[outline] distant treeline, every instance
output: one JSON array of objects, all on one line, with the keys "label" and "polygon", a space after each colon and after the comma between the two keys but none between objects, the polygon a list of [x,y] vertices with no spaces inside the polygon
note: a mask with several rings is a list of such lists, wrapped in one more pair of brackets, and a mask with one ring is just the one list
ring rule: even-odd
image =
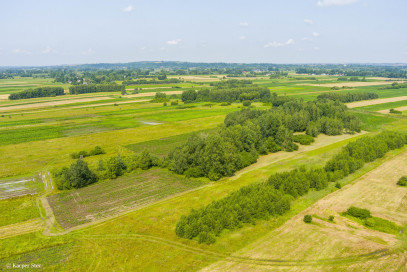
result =
[{"label": "distant treeline", "polygon": [[125,91],[125,87],[124,85],[120,85],[113,83],[109,83],[111,84],[94,84],[74,85],[69,87],[69,90],[70,94],[94,93],[95,92],[120,92]]},{"label": "distant treeline", "polygon": [[146,79],[130,80],[123,81],[122,85],[128,85],[153,84],[170,84],[183,82],[182,80],[175,78],[169,78],[171,79],[155,80],[157,79],[148,80]]},{"label": "distant treeline", "polygon": [[16,93],[14,93],[10,94],[9,99],[12,100],[25,99],[41,97],[52,97],[57,96],[64,95],[64,89],[61,87],[39,87],[41,88],[31,89],[26,90]]},{"label": "distant treeline", "polygon": [[251,101],[260,101],[267,102],[270,98],[270,92],[268,88],[254,85],[250,85],[253,83],[247,80],[230,80],[226,81],[209,84],[215,88],[206,89],[202,89],[197,91],[193,90],[187,90],[183,92],[181,97],[182,101],[187,103],[190,102],[202,101],[211,102],[230,102],[250,100]]},{"label": "distant treeline", "polygon": [[385,155],[387,151],[402,147],[407,143],[407,135],[403,133],[386,131],[371,137],[367,136],[350,143],[342,148],[341,152],[326,163],[325,167],[308,169],[301,168],[286,172],[273,174],[266,182],[248,185],[222,199],[215,201],[208,205],[197,210],[192,210],[188,216],[182,216],[177,223],[175,232],[180,237],[191,239],[197,237],[200,243],[213,243],[225,228],[231,230],[242,227],[243,223],[252,223],[258,219],[266,219],[270,217],[280,215],[289,210],[291,201],[305,194],[311,189],[320,190],[326,187],[329,182],[337,181],[361,168],[366,162],[370,162]]},{"label": "distant treeline", "polygon": [[345,77],[340,77],[336,80],[341,81],[361,81],[365,82],[366,80],[366,79],[364,76],[362,79],[358,79],[360,78],[356,76],[353,76],[349,78]]},{"label": "distant treeline", "polygon": [[343,103],[347,103],[356,101],[367,100],[376,99],[379,97],[377,93],[366,92],[358,93],[352,93],[346,92],[348,93],[323,93],[316,98],[321,100],[324,99],[336,100],[339,101]]},{"label": "distant treeline", "polygon": [[329,135],[338,135],[346,132],[350,133],[359,132],[361,124],[358,118],[349,112],[344,104],[332,100],[303,102],[295,99],[286,102],[280,106],[267,110],[244,110],[228,114],[224,121],[224,125],[212,132],[191,136],[186,143],[170,152],[166,161],[169,169],[179,174],[195,177],[204,176],[212,180],[217,180],[224,176],[231,176],[237,171],[257,161],[258,155],[283,150],[290,151],[297,150],[298,146],[294,143],[293,132],[303,132],[314,137],[321,133]]}]

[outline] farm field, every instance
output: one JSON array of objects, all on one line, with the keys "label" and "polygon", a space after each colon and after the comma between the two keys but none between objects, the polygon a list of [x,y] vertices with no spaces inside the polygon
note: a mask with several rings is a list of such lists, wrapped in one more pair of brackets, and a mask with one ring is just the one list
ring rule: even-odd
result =
[{"label": "farm field", "polygon": [[204,183],[196,180],[191,180],[175,175],[170,172],[159,169],[152,169],[152,170],[129,174],[114,180],[110,180],[102,182],[70,192],[53,195],[48,198],[56,218],[64,229],[68,229],[83,224],[114,216],[129,210],[139,208],[155,202],[169,196],[204,185]]},{"label": "farm field", "polygon": [[[100,146],[106,153],[83,158],[91,169],[96,169],[101,160],[108,161],[113,155],[130,156],[140,154],[145,150],[165,163],[165,159],[173,149],[186,143],[189,137],[197,132],[211,133],[223,122],[227,114],[240,111],[244,108],[241,101],[229,103],[198,101],[183,104],[181,97],[183,90],[215,88],[209,84],[224,81],[225,74],[214,75],[172,75],[167,78],[183,78],[184,82],[175,84],[139,85],[126,86],[129,94],[123,95],[117,92],[91,93],[19,100],[0,100],[0,208],[4,215],[0,224],[0,264],[29,261],[43,264],[44,268],[37,271],[103,271],[120,269],[130,271],[161,271],[171,267],[172,271],[269,270],[341,270],[345,265],[351,268],[398,268],[404,259],[396,253],[394,266],[387,266],[389,258],[383,253],[397,248],[400,237],[367,229],[340,215],[344,208],[341,203],[362,205],[354,200],[356,192],[369,190],[371,198],[359,198],[374,215],[405,225],[407,220],[403,214],[403,190],[389,183],[383,187],[379,169],[399,162],[391,183],[404,169],[406,149],[391,151],[384,158],[366,165],[340,182],[344,187],[338,191],[333,182],[319,192],[314,190],[292,201],[290,211],[281,216],[244,225],[237,229],[224,231],[214,244],[201,244],[194,240],[180,238],[175,233],[175,225],[182,216],[222,198],[244,186],[264,181],[272,174],[305,166],[321,167],[346,144],[368,135],[374,135],[383,129],[402,130],[407,128],[406,120],[397,116],[373,113],[390,104],[404,106],[405,89],[380,89],[382,83],[389,84],[393,82],[366,77],[368,85],[352,86],[348,89],[334,90],[325,85],[337,83],[337,76],[316,76],[319,84],[311,86],[314,81],[294,75],[290,78],[271,79],[267,76],[245,77],[240,78],[268,88],[271,93],[310,101],[326,92],[349,93],[377,92],[379,99],[365,102],[385,101],[379,104],[356,108],[351,111],[363,121],[361,133],[330,136],[320,134],[311,145],[299,145],[299,149],[291,152],[282,151],[260,156],[256,162],[238,171],[233,175],[214,182],[205,177],[189,178],[159,167],[127,173],[114,179],[107,179],[79,189],[58,190],[53,174],[54,170],[69,166],[76,161],[70,154]],[[0,95],[6,95],[35,86],[62,86],[68,90],[68,84],[53,83],[49,80],[16,78],[12,89],[3,88]],[[390,195],[395,195],[384,211],[374,207],[377,197],[386,202]],[[310,212],[318,216],[312,224],[303,227],[302,216]],[[258,110],[266,110],[273,106],[269,103],[253,101],[249,107]],[[156,93],[165,93],[168,97],[167,102],[151,102]],[[335,225],[326,221],[329,212],[335,213]],[[314,255],[315,245],[324,246],[324,252]],[[0,86],[13,85],[13,80],[0,80]],[[302,247],[294,243],[305,237],[306,242]],[[376,176],[378,181],[370,188],[369,181]],[[391,213],[398,202],[402,210]],[[339,198],[341,194],[348,195],[351,199]],[[134,88],[141,88],[138,94],[132,93]],[[276,245],[289,244],[282,250]],[[287,265],[279,267],[278,263],[286,261]],[[384,189],[386,193],[379,196],[380,189]]]},{"label": "farm field", "polygon": [[[279,259],[282,255],[290,267],[280,266],[276,263],[273,269],[277,271],[281,270],[298,271],[332,270],[337,271],[371,270],[378,271],[404,271],[406,267],[406,252],[405,243],[406,239],[405,235],[396,236],[369,229],[344,217],[339,214],[351,206],[361,207],[371,210],[373,215],[396,223],[402,226],[407,226],[407,217],[405,212],[407,208],[407,190],[396,185],[398,178],[407,173],[407,152],[405,151],[347,185],[340,190],[334,192],[323,198],[307,209],[295,216],[277,229],[272,231],[254,243],[244,248],[234,255],[239,257],[266,260]],[[212,265],[201,271],[268,271],[269,267],[264,263],[242,263],[230,262],[226,260]],[[305,214],[312,214],[315,218],[315,223],[306,224],[301,220]],[[327,221],[330,214],[335,217],[334,222]],[[381,255],[380,252],[388,252]],[[367,258],[370,253],[371,258]]]}]

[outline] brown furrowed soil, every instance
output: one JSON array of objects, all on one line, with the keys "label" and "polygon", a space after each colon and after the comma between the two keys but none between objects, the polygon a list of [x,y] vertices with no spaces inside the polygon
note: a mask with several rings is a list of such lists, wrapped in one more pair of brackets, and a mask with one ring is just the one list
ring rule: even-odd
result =
[{"label": "brown furrowed soil", "polygon": [[203,182],[190,180],[162,169],[151,169],[153,170],[128,174],[113,180],[103,181],[87,187],[51,196],[48,199],[58,222],[66,229],[112,216],[127,210],[133,209],[146,204],[151,203],[177,193],[192,189],[203,185]]},{"label": "brown furrowed soil", "polygon": [[400,97],[395,97],[389,98],[377,99],[361,101],[354,102],[348,103],[346,104],[348,108],[352,108],[368,106],[373,105],[400,101],[407,100],[407,96],[402,96]]}]

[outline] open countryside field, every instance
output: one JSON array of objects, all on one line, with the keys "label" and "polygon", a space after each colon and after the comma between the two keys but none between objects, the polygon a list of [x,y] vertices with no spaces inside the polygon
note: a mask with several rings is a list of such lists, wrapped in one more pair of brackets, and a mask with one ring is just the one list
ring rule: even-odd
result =
[{"label": "open countryside field", "polygon": [[[271,174],[303,167],[321,167],[346,144],[369,135],[375,135],[382,129],[402,130],[407,127],[406,119],[367,112],[355,112],[363,122],[362,132],[330,136],[321,133],[310,146],[298,144],[299,148],[291,152],[281,151],[260,156],[257,161],[227,177],[214,182],[205,177],[194,178],[176,174],[166,168],[154,167],[148,170],[137,170],[113,179],[102,180],[82,188],[65,190],[59,189],[52,171],[68,167],[78,160],[71,158],[72,153],[100,146],[106,153],[83,158],[91,169],[96,169],[101,160],[107,161],[118,154],[125,156],[139,155],[146,150],[163,161],[174,148],[185,144],[190,136],[196,132],[213,133],[229,113],[238,112],[245,108],[240,100],[229,103],[207,101],[181,102],[182,91],[190,89],[213,89],[210,83],[226,81],[223,74],[211,75],[169,75],[168,78],[181,78],[194,83],[166,84],[153,86],[143,85],[140,93],[122,95],[118,92],[92,93],[11,101],[1,100],[0,136],[0,194],[6,194],[1,186],[9,180],[16,181],[45,174],[45,179],[38,179],[20,191],[35,194],[0,200],[1,211],[7,211],[0,227],[0,264],[29,261],[45,264],[39,271],[104,271],[108,270],[143,271],[251,270],[340,271],[348,267],[352,270],[365,269],[400,268],[403,262],[403,254],[385,255],[398,247],[398,238],[393,235],[375,232],[339,215],[343,208],[341,203],[359,203],[349,189],[361,182],[360,190],[370,191],[372,196],[359,199],[371,202],[372,214],[406,225],[404,216],[394,219],[405,210],[390,212],[396,204],[403,205],[402,188],[396,187],[393,179],[402,174],[406,151],[395,150],[383,158],[367,165],[339,182],[346,187],[338,190],[333,182],[321,191],[313,190],[291,202],[291,210],[283,215],[243,224],[241,228],[223,231],[214,244],[209,244],[178,237],[175,233],[175,225],[182,216],[223,198],[245,186],[266,181]],[[268,88],[271,93],[310,101],[325,92],[351,93],[378,92],[379,99],[390,98],[400,103],[405,89],[378,90],[379,86],[355,86],[349,89],[334,91],[323,85],[337,82],[337,76],[317,76],[324,83],[317,86],[304,85],[313,81],[305,78],[297,79],[285,77],[274,79],[262,75],[241,77]],[[376,169],[397,163],[398,167],[385,189]],[[267,110],[274,107],[269,102],[251,101],[250,110]],[[391,194],[396,196],[382,212],[374,208],[374,199],[386,202]],[[313,224],[303,226],[302,215],[310,211],[323,219],[314,218]],[[169,98],[167,102],[151,102],[157,92],[166,94]],[[379,178],[371,189],[364,180],[373,175]],[[327,210],[335,214],[335,224],[324,221],[328,215]],[[21,87],[33,84],[52,84],[28,79]],[[325,199],[332,199],[333,206],[318,208]],[[349,193],[349,200],[339,199],[337,195]],[[325,251],[315,254],[315,246],[322,246]],[[368,84],[380,80],[367,77]],[[379,196],[380,188],[384,188],[386,193]],[[394,264],[388,265],[391,257],[395,258]],[[168,90],[176,85],[182,88]],[[134,85],[129,90],[142,86]]]},{"label": "open countryside field", "polygon": [[[362,207],[371,210],[373,215],[393,221],[402,226],[407,226],[407,217],[405,212],[407,208],[407,190],[396,185],[398,178],[403,175],[407,174],[407,152],[405,151],[390,160],[339,190],[332,193],[320,200],[309,208],[295,216],[279,228],[274,230],[257,241],[238,252],[235,256],[263,260],[271,260],[283,257],[287,262],[288,267],[275,264],[274,270],[293,271],[314,271],[319,269],[334,271],[367,271],[403,271],[407,269],[406,262],[406,248],[400,248],[400,239],[406,239],[405,235],[399,237],[369,229],[344,217],[340,213],[344,211],[350,206]],[[270,267],[260,262],[250,264],[231,262],[227,260],[211,265],[201,271],[268,271]],[[306,224],[301,220],[305,214],[314,214],[316,223]],[[327,221],[330,214],[335,216],[334,222]],[[385,254],[377,254],[380,252],[388,252]],[[370,253],[371,259],[367,258]]]}]

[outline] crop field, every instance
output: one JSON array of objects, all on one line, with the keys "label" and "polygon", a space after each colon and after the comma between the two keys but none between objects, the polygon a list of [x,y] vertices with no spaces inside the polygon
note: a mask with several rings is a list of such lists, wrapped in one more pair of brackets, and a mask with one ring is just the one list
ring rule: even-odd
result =
[{"label": "crop field", "polygon": [[[182,216],[222,198],[244,186],[264,181],[272,174],[301,167],[321,167],[346,144],[384,129],[407,130],[407,119],[397,116],[380,114],[375,111],[405,106],[405,89],[378,89],[392,80],[366,77],[366,82],[350,82],[338,83],[338,76],[314,76],[318,81],[302,75],[273,79],[265,76],[233,78],[250,80],[276,94],[311,101],[321,94],[329,92],[348,92],[353,93],[376,92],[379,98],[351,110],[363,123],[361,133],[330,136],[320,134],[311,145],[299,145],[299,149],[292,152],[281,151],[260,156],[256,162],[238,171],[232,176],[213,181],[205,177],[189,178],[159,167],[127,173],[114,179],[103,180],[79,189],[58,190],[50,174],[44,183],[38,175],[69,166],[76,161],[70,154],[100,146],[106,153],[83,158],[91,168],[96,168],[100,160],[106,160],[119,154],[124,156],[138,154],[145,150],[162,160],[176,147],[184,144],[191,135],[197,132],[210,132],[223,123],[226,115],[243,109],[242,100],[223,105],[219,102],[197,102],[185,104],[180,100],[182,92],[189,89],[214,88],[213,83],[224,81],[225,75],[169,75],[168,78],[182,78],[184,83],[126,86],[128,95],[112,92],[35,98],[23,100],[6,100],[8,94],[41,86],[61,86],[68,90],[69,84],[53,83],[50,79],[34,78],[20,78],[0,80],[0,206],[3,215],[0,221],[0,268],[3,263],[31,262],[44,264],[40,271],[104,271],[108,270],[139,271],[183,271],[271,271],[326,271],[398,269],[406,261],[399,245],[405,239],[400,235],[392,235],[369,229],[341,215],[350,204],[370,209],[373,215],[389,220],[403,226],[407,224],[406,189],[394,185],[398,176],[406,174],[406,148],[392,151],[384,157],[363,167],[339,182],[345,187],[338,189],[333,182],[319,192],[313,190],[291,202],[291,210],[282,216],[244,224],[241,228],[223,231],[214,244],[209,245],[175,235],[175,225]],[[168,95],[167,105],[151,102],[157,91]],[[261,110],[271,108],[270,103],[252,102],[250,107]],[[315,214],[313,224],[305,224],[301,218],[308,213]],[[341,90],[332,90],[330,85],[353,83]],[[335,216],[334,224],[326,219],[330,214]],[[323,249],[314,254],[317,247]],[[139,93],[132,93],[136,87]],[[378,101],[382,104],[370,104]]]},{"label": "crop field", "polygon": [[[365,101],[355,102],[349,103],[346,105],[350,108],[363,107],[365,107],[373,105],[384,104],[402,101],[405,101],[401,103],[403,103],[407,100],[407,96],[400,96],[402,97],[385,98],[381,99],[377,99]],[[365,109],[369,109],[371,108],[367,108]]]},{"label": "crop field", "polygon": [[203,185],[204,183],[187,179],[173,174],[170,172],[159,169],[152,169],[152,170],[136,173],[129,174],[119,178],[98,183],[82,189],[55,195],[48,197],[57,220],[61,224],[64,229],[70,228],[78,225],[119,214],[127,210],[141,207],[174,194],[195,188]]}]

